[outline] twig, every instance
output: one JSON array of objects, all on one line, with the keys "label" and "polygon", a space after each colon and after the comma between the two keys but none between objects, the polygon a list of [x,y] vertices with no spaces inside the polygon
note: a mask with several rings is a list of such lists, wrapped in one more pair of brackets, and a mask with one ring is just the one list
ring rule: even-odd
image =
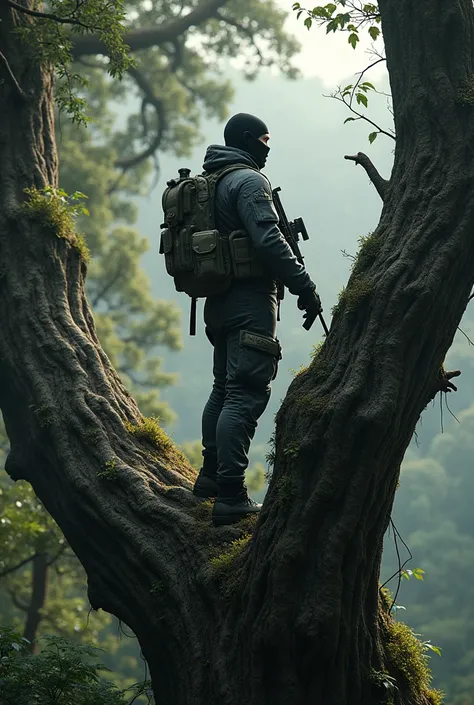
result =
[{"label": "twig", "polygon": [[76,25],[91,31],[95,30],[95,27],[87,25],[73,17],[63,17],[53,14],[46,13],[28,8],[19,4],[13,0],[6,0],[7,4],[11,6],[14,9],[25,14],[38,18],[51,20],[59,24],[67,24]]},{"label": "twig", "polygon": [[466,333],[459,327],[458,328],[458,329],[465,337],[470,345],[474,345],[474,343]]},{"label": "twig", "polygon": [[25,565],[32,561],[37,555],[36,553],[24,560],[14,566],[7,569],[6,569],[0,573],[0,578],[6,577],[8,575],[18,570]]},{"label": "twig", "polygon": [[11,68],[7,59],[4,54],[0,50],[0,59],[3,61],[11,82],[20,97],[25,100],[26,98],[26,94],[20,86]]},{"label": "twig", "polygon": [[370,179],[374,185],[383,202],[385,200],[385,196],[389,183],[389,181],[383,178],[378,171],[368,156],[360,152],[356,155],[346,155],[344,159],[354,161],[356,165],[361,165],[366,171]]},{"label": "twig", "polygon": [[356,82],[352,90],[350,101],[350,105],[352,108],[352,102],[355,95],[355,92],[361,81],[366,72],[383,61],[387,61],[384,57],[380,57],[375,61],[364,69],[363,71],[359,72],[359,77]]}]

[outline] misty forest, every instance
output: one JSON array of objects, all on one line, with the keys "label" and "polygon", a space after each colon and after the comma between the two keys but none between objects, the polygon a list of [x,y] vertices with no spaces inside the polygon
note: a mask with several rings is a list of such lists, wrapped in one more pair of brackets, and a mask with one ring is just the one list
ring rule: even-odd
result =
[{"label": "misty forest", "polygon": [[[275,0],[0,0],[0,587],[0,704],[14,705],[474,705],[474,473],[474,311],[474,11],[472,0],[338,0],[318,6]],[[264,503],[260,514],[217,529],[211,523],[212,500],[200,500],[190,492],[201,464],[201,414],[212,384],[212,349],[206,337],[199,300],[196,337],[189,337],[189,297],[177,292],[159,253],[162,190],[183,166],[200,173],[206,146],[223,143],[223,124],[236,112],[254,113],[269,125],[271,150],[265,170],[291,218],[303,216],[310,238],[301,244],[307,269],[319,290],[329,328],[327,337],[318,321],[307,332],[293,296],[284,296],[278,333],[283,352],[270,403],[252,444],[246,481],[251,496]]]}]

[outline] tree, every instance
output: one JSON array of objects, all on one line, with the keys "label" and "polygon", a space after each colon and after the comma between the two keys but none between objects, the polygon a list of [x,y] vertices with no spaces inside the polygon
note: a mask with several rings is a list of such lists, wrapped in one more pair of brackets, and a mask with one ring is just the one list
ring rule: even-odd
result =
[{"label": "tree", "polygon": [[[59,232],[47,200],[35,212],[24,198],[24,188],[58,184],[54,141],[51,68],[36,61],[11,30],[19,18],[10,1],[1,6],[2,62],[8,79],[0,119],[1,151],[0,206],[1,289],[0,402],[12,448],[5,467],[14,479],[26,478],[59,525],[87,571],[91,605],[115,613],[136,632],[150,667],[155,691],[164,701],[186,703],[317,703],[363,705],[391,699],[396,705],[437,703],[419,647],[405,628],[390,618],[386,596],[380,597],[378,581],[383,536],[388,523],[403,455],[423,408],[448,381],[441,366],[469,298],[473,280],[473,169],[470,154],[473,127],[472,100],[473,9],[469,0],[449,3],[407,0],[380,0],[379,7],[391,82],[397,140],[393,172],[383,191],[384,204],[380,223],[360,251],[351,276],[335,312],[329,337],[306,371],[296,377],[277,416],[273,475],[258,525],[210,530],[208,505],[197,503],[189,492],[194,472],[157,425],[142,417],[99,346],[84,292],[85,263],[69,223]],[[172,39],[217,6],[209,1],[161,28],[129,30],[130,48]],[[97,52],[93,37],[80,38]]]},{"label": "tree", "polygon": [[[174,376],[163,372],[155,349],[161,345],[173,350],[179,348],[178,309],[173,304],[153,300],[148,279],[139,266],[139,259],[149,245],[132,227],[136,219],[136,209],[130,197],[145,192],[153,163],[157,169],[157,150],[185,156],[199,137],[200,114],[223,117],[232,92],[229,82],[213,76],[201,47],[189,45],[179,37],[165,46],[142,49],[135,65],[128,65],[127,78],[120,83],[109,80],[100,57],[90,58],[96,51],[75,42],[74,53],[78,62],[71,68],[62,63],[56,82],[62,106],[69,109],[70,115],[60,114],[56,126],[61,184],[68,191],[87,192],[90,215],[82,215],[82,208],[77,205],[77,225],[83,232],[92,257],[88,270],[87,295],[93,309],[98,338],[122,380],[133,393],[143,414],[157,416],[166,424],[174,415],[158,395],[159,388],[172,382]],[[20,483],[15,489],[5,484],[0,500],[6,524],[2,533],[2,582],[18,609],[30,616],[24,627],[24,635],[33,643],[43,627],[49,632],[66,634],[74,629],[74,636],[78,638],[77,611],[83,608],[83,599],[77,588],[83,572],[71,556],[61,533],[27,485]],[[258,24],[245,27],[245,12],[219,15],[215,17],[226,29],[216,42],[215,22],[210,17],[203,39],[213,45],[216,56],[234,53],[239,41],[253,44],[258,58],[259,30],[276,44],[282,69],[291,74],[291,67],[285,65],[296,46],[281,30],[282,15],[268,7],[260,11]],[[171,17],[169,4],[155,3],[152,10],[132,1],[127,6],[135,27]],[[116,126],[114,111],[118,102],[129,101],[132,112],[123,126]],[[87,131],[80,124],[86,119],[81,111],[84,98],[91,121]],[[47,22],[43,26],[47,38],[58,32],[58,26]],[[261,55],[259,61],[247,64],[248,75],[266,63]],[[71,92],[70,86],[78,69],[76,80],[80,87],[80,99]],[[35,33],[39,28],[32,23],[28,31]],[[243,27],[237,23],[241,14],[244,20]],[[96,636],[89,628],[86,637]]]}]

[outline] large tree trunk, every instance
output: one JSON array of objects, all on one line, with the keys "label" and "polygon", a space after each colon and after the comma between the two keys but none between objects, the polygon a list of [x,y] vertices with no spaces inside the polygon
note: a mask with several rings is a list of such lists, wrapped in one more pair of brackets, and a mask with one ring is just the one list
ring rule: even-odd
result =
[{"label": "large tree trunk", "polygon": [[13,479],[26,478],[59,524],[88,573],[91,605],[114,613],[135,631],[149,664],[157,701],[177,705],[373,705],[387,700],[380,673],[395,676],[399,688],[391,694],[395,705],[425,705],[432,701],[426,687],[416,683],[393,657],[390,617],[377,589],[383,539],[388,523],[402,459],[420,414],[435,390],[438,372],[465,308],[474,278],[473,46],[474,30],[472,0],[380,0],[397,131],[395,162],[379,226],[364,247],[337,310],[326,345],[307,370],[294,380],[277,418],[275,470],[260,519],[250,539],[251,525],[212,530],[209,504],[199,504],[189,491],[193,474],[183,457],[159,431],[146,425],[100,347],[84,293],[85,266],[72,241],[58,237],[47,224],[24,213],[24,187],[57,183],[57,162],[54,140],[51,72],[38,66],[11,31],[16,13],[0,3],[0,48],[11,69],[0,59],[2,77],[6,78],[0,121],[0,403],[12,447],[6,467]]}]

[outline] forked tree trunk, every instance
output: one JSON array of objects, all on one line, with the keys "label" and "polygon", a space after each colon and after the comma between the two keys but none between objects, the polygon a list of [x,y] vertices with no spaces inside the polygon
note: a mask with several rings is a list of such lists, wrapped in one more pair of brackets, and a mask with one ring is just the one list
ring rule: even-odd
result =
[{"label": "forked tree trunk", "polygon": [[[11,30],[16,13],[0,3],[1,51],[25,96],[20,95],[0,56],[1,76],[7,79],[0,115],[0,402],[12,448],[6,467],[13,478],[27,478],[60,526],[88,573],[91,605],[112,612],[135,630],[149,664],[157,701],[173,705],[371,705],[391,700],[397,705],[425,705],[433,700],[426,689],[416,687],[387,649],[390,622],[379,598],[378,582],[383,536],[388,523],[402,459],[420,414],[435,390],[438,371],[464,311],[474,279],[474,73],[473,66],[474,26],[472,0],[380,0],[397,131],[395,162],[379,226],[362,251],[337,310],[327,342],[308,370],[294,380],[277,418],[275,468],[261,518],[249,542],[225,546],[250,526],[210,529],[209,506],[197,504],[189,491],[192,472],[182,456],[160,435],[149,431],[100,347],[84,293],[85,267],[76,248],[38,220],[25,217],[23,187],[57,184],[57,161],[54,141],[51,73],[39,68]],[[376,674],[394,675],[399,690],[388,692]]]}]

